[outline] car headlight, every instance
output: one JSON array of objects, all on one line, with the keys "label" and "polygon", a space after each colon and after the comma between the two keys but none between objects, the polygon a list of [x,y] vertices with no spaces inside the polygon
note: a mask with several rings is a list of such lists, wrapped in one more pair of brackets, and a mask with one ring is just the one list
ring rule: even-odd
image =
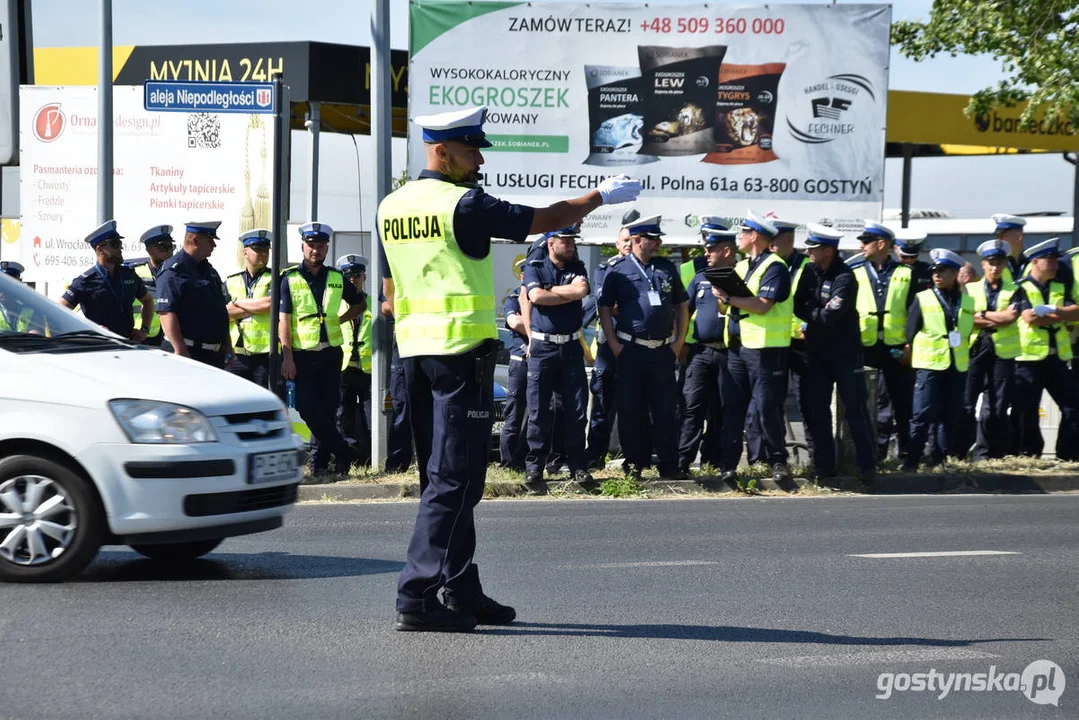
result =
[{"label": "car headlight", "polygon": [[197,411],[190,408],[170,403],[144,400],[116,399],[109,402],[110,409],[124,431],[133,443],[151,443],[186,444],[218,441],[217,437],[208,419]]}]

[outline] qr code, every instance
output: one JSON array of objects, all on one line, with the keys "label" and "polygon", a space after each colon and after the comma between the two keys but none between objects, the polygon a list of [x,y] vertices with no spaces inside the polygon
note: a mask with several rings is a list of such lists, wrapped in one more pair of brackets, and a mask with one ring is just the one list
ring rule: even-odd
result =
[{"label": "qr code", "polygon": [[188,114],[187,124],[188,142],[188,148],[219,148],[221,131],[220,117],[216,114],[198,113]]}]

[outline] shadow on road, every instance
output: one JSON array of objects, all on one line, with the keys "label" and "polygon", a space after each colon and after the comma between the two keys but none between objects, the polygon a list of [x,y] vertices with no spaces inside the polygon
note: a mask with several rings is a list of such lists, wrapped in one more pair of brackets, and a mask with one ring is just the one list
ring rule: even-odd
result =
[{"label": "shadow on road", "polygon": [[483,635],[568,636],[717,641],[722,642],[785,643],[888,647],[896,646],[965,647],[981,644],[1005,642],[1047,642],[1048,638],[989,638],[966,640],[956,640],[910,637],[867,637],[794,630],[729,626],[711,626],[668,624],[618,625],[551,623],[532,623],[522,622],[506,627],[484,627]]},{"label": "shadow on road", "polygon": [[132,552],[111,551],[100,553],[94,563],[72,581],[84,583],[140,581],[276,580],[308,579],[350,577],[401,572],[404,562],[365,558],[300,555],[281,552],[269,552],[253,554],[227,553],[212,553],[204,558],[180,564],[155,561],[143,558]]}]

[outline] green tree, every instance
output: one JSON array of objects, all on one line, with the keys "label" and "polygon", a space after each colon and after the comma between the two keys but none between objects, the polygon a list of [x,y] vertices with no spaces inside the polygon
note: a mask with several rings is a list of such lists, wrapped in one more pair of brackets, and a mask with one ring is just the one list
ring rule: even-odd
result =
[{"label": "green tree", "polygon": [[987,55],[1003,63],[1004,78],[994,87],[983,88],[973,95],[966,111],[968,116],[985,112],[996,106],[1013,106],[1027,101],[1022,118],[1023,127],[1028,127],[1038,107],[1045,106],[1047,120],[1065,119],[1079,129],[1079,4],[1074,0],[934,0],[928,22],[900,21],[892,26],[892,42],[905,56],[918,61],[948,52],[953,58],[959,54]]}]

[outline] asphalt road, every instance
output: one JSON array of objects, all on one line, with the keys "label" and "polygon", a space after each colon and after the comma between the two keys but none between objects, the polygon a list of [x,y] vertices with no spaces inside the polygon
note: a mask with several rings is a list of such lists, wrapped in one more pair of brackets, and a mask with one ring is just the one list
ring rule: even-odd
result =
[{"label": "asphalt road", "polygon": [[[282,531],[231,541],[188,571],[165,570],[123,549],[107,549],[77,581],[62,586],[0,586],[1,718],[770,718],[1079,718],[1079,495],[611,501],[489,501],[480,505],[480,565],[489,594],[518,608],[520,623],[465,636],[396,633],[391,629],[394,592],[415,509],[412,503],[304,506],[296,509]],[[1054,661],[1062,672],[1027,683],[1041,702],[1059,696],[1059,706],[1035,703],[1019,690],[931,692],[905,689],[921,673],[994,673],[991,689],[1041,659]],[[1000,555],[869,558],[862,553],[1003,551]]]}]

